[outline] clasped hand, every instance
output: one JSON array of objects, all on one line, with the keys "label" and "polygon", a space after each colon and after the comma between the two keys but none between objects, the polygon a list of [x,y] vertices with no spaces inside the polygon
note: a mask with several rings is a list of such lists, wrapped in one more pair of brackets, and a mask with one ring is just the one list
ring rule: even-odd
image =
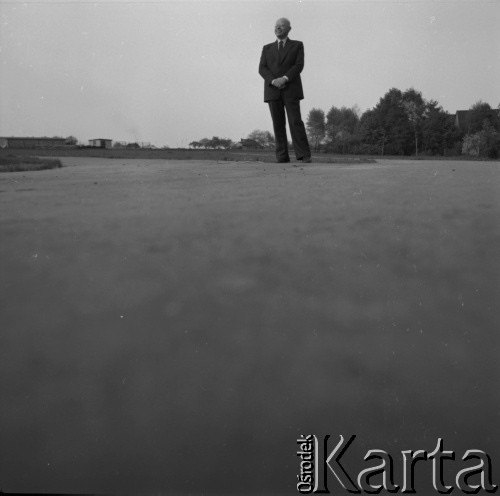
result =
[{"label": "clasped hand", "polygon": [[274,79],[271,83],[271,84],[279,89],[281,89],[286,85],[287,81],[288,80],[284,77],[279,77],[281,78]]}]

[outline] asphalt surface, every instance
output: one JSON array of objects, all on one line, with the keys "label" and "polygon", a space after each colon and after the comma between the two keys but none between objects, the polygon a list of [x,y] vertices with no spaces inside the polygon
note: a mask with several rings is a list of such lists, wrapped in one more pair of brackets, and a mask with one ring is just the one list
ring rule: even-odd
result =
[{"label": "asphalt surface", "polygon": [[[371,465],[362,459],[368,449],[382,448],[394,458],[396,480],[402,482],[401,450],[433,450],[441,437],[446,450],[455,450],[457,461],[445,462],[445,482],[452,485],[466,449],[481,449],[490,455],[497,485],[500,466],[499,322],[500,286],[500,162],[387,161],[364,165],[310,165],[296,168],[289,164],[64,158],[63,169],[0,175],[0,300],[0,489],[7,492],[138,493],[295,493],[299,467],[296,439],[301,434],[330,435],[334,438],[358,436],[344,459],[349,474]],[[416,474],[417,494],[431,494],[431,464],[425,462]],[[347,494],[330,474],[329,489],[336,494]]]}]

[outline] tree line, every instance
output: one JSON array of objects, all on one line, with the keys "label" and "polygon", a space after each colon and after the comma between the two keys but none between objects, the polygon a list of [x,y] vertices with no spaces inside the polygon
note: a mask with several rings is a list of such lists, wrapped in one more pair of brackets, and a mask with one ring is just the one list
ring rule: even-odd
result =
[{"label": "tree line", "polygon": [[[216,135],[211,138],[203,138],[197,141],[193,141],[189,143],[189,147],[197,149],[229,149],[238,147],[238,143],[235,142],[228,138],[220,138]],[[273,149],[275,141],[273,135],[268,131],[264,131],[257,129],[248,134],[246,139],[254,142],[259,148],[266,149]]]},{"label": "tree line", "polygon": [[198,141],[193,141],[188,145],[193,148],[216,149],[227,149],[231,148],[234,144],[232,140],[228,138],[219,138],[218,136],[214,136],[211,138],[203,138]]},{"label": "tree line", "polygon": [[465,125],[457,127],[455,114],[447,114],[435,100],[425,100],[420,92],[412,88],[403,92],[393,87],[379,101],[375,107],[362,113],[356,106],[349,108],[332,106],[326,114],[322,109],[313,108],[308,114],[306,126],[312,148],[316,152],[320,151],[345,154],[396,155],[467,155],[494,158],[500,156],[500,105],[495,110],[487,103],[480,101],[472,105],[465,117]]},{"label": "tree line", "polygon": [[[437,155],[450,156],[464,155],[480,157],[496,158],[500,157],[500,104],[494,109],[487,103],[479,101],[472,105],[462,116],[463,120],[458,127],[455,114],[450,114],[443,110],[437,101],[424,99],[421,92],[411,88],[403,92],[396,88],[392,88],[381,98],[374,108],[361,112],[357,106],[340,108],[332,106],[327,113],[317,108],[311,109],[306,120],[306,127],[312,149],[316,152],[363,155],[400,155],[415,156],[424,155],[433,156]],[[214,136],[189,143],[190,148],[217,149],[229,149],[239,146],[230,139]],[[274,149],[274,137],[270,132],[256,129],[247,136],[247,140],[253,140],[261,149]]]}]

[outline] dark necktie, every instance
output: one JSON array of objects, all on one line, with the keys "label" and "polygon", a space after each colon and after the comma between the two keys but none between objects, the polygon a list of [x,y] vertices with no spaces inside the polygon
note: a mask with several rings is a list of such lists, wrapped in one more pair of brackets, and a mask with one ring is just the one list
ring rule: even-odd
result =
[{"label": "dark necktie", "polygon": [[281,39],[278,44],[278,50],[280,54],[283,48],[283,42]]}]

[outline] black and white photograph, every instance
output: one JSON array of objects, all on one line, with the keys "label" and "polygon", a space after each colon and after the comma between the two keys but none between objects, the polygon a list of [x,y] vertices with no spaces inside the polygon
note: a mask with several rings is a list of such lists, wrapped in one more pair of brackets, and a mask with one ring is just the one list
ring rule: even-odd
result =
[{"label": "black and white photograph", "polygon": [[500,0],[0,0],[0,495],[204,495],[495,494],[500,483]]}]

